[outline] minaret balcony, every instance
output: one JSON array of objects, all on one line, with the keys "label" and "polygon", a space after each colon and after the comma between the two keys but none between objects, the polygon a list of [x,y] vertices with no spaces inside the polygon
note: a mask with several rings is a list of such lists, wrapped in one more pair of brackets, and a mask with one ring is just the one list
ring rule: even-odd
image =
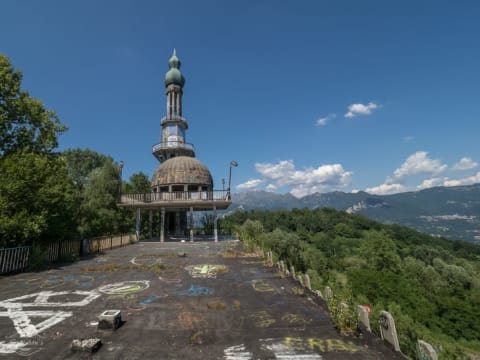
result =
[{"label": "minaret balcony", "polygon": [[188,129],[188,123],[186,119],[186,118],[183,117],[178,115],[167,115],[169,116],[162,117],[160,122],[162,127],[169,124],[177,124],[181,123],[184,127],[186,129]]},{"label": "minaret balcony", "polygon": [[180,142],[181,141],[165,141],[167,142],[162,142],[157,144],[153,146],[152,150],[152,154],[162,150],[167,150],[176,148],[181,149],[189,150],[190,151],[195,152],[195,149],[193,144]]},{"label": "minaret balcony", "polygon": [[157,144],[152,147],[152,154],[161,162],[162,162],[174,156],[182,156],[195,157],[195,149],[193,144],[176,141],[168,141],[162,142]]}]

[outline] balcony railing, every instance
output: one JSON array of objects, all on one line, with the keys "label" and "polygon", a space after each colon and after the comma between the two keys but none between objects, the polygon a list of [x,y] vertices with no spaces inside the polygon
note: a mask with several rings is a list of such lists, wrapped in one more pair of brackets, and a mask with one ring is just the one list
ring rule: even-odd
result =
[{"label": "balcony railing", "polygon": [[138,193],[122,193],[120,199],[120,204],[131,205],[137,204],[158,203],[193,202],[230,202],[231,200],[230,193],[225,190],[213,190],[215,191],[177,192],[160,192]]},{"label": "balcony railing", "polygon": [[178,122],[180,121],[186,123],[184,124],[188,124],[187,120],[183,117],[178,115],[171,115],[169,116],[165,116],[161,118],[161,125],[163,125],[166,123],[171,123]]},{"label": "balcony railing", "polygon": [[152,153],[156,153],[157,151],[165,149],[180,148],[188,150],[195,152],[195,149],[193,144],[180,142],[181,141],[169,141],[165,142],[162,142],[157,144],[153,146],[152,151]]}]

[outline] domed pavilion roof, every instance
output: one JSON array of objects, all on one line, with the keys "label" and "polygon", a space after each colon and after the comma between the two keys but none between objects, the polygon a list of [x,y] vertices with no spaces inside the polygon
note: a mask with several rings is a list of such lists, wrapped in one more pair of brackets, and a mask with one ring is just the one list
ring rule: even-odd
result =
[{"label": "domed pavilion roof", "polygon": [[171,158],[162,163],[156,170],[152,180],[152,187],[156,186],[173,185],[199,185],[211,188],[213,187],[213,180],[210,172],[206,166],[201,162],[193,157],[180,156]]}]

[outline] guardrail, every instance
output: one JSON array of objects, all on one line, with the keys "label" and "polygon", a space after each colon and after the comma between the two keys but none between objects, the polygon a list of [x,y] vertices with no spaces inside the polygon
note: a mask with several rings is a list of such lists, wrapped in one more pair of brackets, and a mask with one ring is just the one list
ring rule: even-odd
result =
[{"label": "guardrail", "polygon": [[[79,240],[61,241],[47,244],[40,249],[44,260],[47,264],[63,258],[74,257],[98,252],[104,250],[125,246],[136,241],[135,234],[121,234],[123,235],[105,236],[91,239]],[[0,274],[5,274],[20,271],[28,267],[32,249],[31,245],[13,248],[4,248],[0,249]]]},{"label": "guardrail", "polygon": [[230,201],[230,193],[225,190],[215,190],[211,191],[191,192],[160,192],[138,193],[122,193],[120,199],[123,204],[145,203],[158,202],[186,201],[190,200],[197,201]]},{"label": "guardrail", "polygon": [[0,249],[0,274],[12,272],[20,270],[24,268],[28,265],[28,262],[30,250],[30,246],[23,246],[25,247],[7,248]]}]

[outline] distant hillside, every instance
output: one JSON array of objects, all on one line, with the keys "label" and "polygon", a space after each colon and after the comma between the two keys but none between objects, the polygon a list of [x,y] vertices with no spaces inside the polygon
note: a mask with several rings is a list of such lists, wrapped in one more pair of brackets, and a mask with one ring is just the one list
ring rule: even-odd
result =
[{"label": "distant hillside", "polygon": [[353,213],[359,213],[383,223],[395,223],[407,226],[428,234],[455,239],[460,239],[480,244],[480,184],[468,186],[448,187],[437,187],[415,192],[409,192],[390,195],[374,195],[363,192],[353,193],[335,192],[322,194],[316,193],[299,199],[290,194],[279,194],[262,191],[255,191],[233,195],[233,204],[229,212],[239,208],[246,210],[256,209],[261,210],[329,207]]}]

